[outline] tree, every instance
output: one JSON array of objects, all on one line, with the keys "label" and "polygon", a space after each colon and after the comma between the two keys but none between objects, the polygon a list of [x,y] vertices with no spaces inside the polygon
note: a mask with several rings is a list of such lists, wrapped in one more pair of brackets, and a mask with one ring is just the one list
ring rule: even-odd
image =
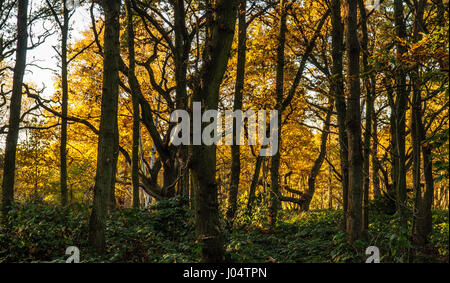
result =
[{"label": "tree", "polygon": [[[235,25],[237,17],[238,0],[216,0],[214,7],[210,0],[205,2],[206,6],[208,34],[205,44],[205,48],[203,52],[203,64],[200,70],[198,79],[199,83],[195,87],[193,101],[202,103],[202,112],[209,110],[218,110],[219,89],[225,72],[234,35]],[[194,188],[195,192],[195,213],[197,236],[201,249],[202,262],[215,263],[224,261],[223,241],[220,228],[217,194],[216,171],[216,146],[201,145],[192,147],[192,156],[191,167],[193,172],[193,176],[198,187]],[[206,125],[202,123],[202,132]],[[199,134],[194,130],[194,135]]]},{"label": "tree", "polygon": [[[414,231],[413,231],[416,243],[423,246],[425,245],[427,232],[426,231],[425,217],[421,188],[421,145],[423,142],[424,134],[424,130],[422,122],[422,104],[420,79],[420,67],[417,65],[412,76],[413,91],[411,115],[411,132],[413,153],[413,188],[415,195],[415,209],[417,209],[417,220],[414,224]],[[423,18],[425,6],[425,1],[418,1],[415,6],[414,32],[413,37],[415,42],[418,42],[421,38],[421,34],[423,31]]]},{"label": "tree", "polygon": [[347,222],[348,196],[348,172],[349,168],[348,157],[348,142],[346,125],[345,120],[345,116],[347,112],[347,108],[344,91],[343,65],[344,41],[344,27],[341,16],[341,0],[332,0],[331,5],[332,39],[332,56],[333,64],[332,68],[331,89],[335,98],[336,109],[337,113],[339,137],[340,153],[340,162],[342,181],[344,220],[344,228]]},{"label": "tree", "polygon": [[101,254],[105,252],[105,223],[107,214],[108,204],[111,198],[111,189],[115,172],[115,167],[117,163],[114,161],[117,126],[117,119],[118,99],[120,44],[119,40],[120,24],[119,20],[121,0],[105,0],[100,3],[105,13],[104,53],[103,90],[102,96],[101,117],[98,145],[97,170],[94,189],[94,204],[89,223],[89,240],[91,245]]},{"label": "tree", "polygon": [[369,225],[369,211],[370,177],[370,164],[371,148],[372,126],[373,121],[372,116],[374,112],[375,78],[373,72],[368,68],[370,68],[368,60],[370,55],[368,46],[369,42],[368,33],[368,16],[363,1],[359,0],[358,5],[361,19],[360,20],[362,31],[361,47],[362,51],[362,61],[364,77],[364,82],[366,98],[365,109],[365,130],[364,135],[363,158],[363,231],[364,235],[368,235]]},{"label": "tree", "polygon": [[[239,3],[238,17],[239,21],[238,30],[238,53],[236,77],[234,104],[234,111],[242,110],[242,102],[245,77],[247,30],[247,22],[246,17],[247,13],[246,6],[247,0],[240,0]],[[237,142],[240,137],[237,132],[235,126],[233,126],[233,144],[231,148],[231,156],[232,160],[231,169],[230,187],[229,191],[227,216],[230,221],[234,218],[237,208],[237,200],[239,185],[241,171],[240,152],[240,147]]]},{"label": "tree", "polygon": [[[280,111],[283,103],[284,95],[284,77],[285,55],[285,45],[287,28],[286,26],[287,10],[289,5],[289,1],[280,0],[280,12],[279,29],[277,49],[277,58],[276,81],[276,88],[275,92],[276,98],[276,109]],[[280,149],[271,159],[271,182],[269,216],[269,225],[272,230],[276,224],[278,211],[281,204],[280,199],[279,181],[280,153]],[[280,133],[281,130],[281,125],[282,121],[280,112],[279,114],[277,128]],[[281,136],[279,133],[278,138],[279,149],[281,147]]]},{"label": "tree", "polygon": [[361,124],[360,101],[361,92],[360,81],[360,47],[358,37],[357,6],[357,0],[347,0],[345,5],[346,11],[345,23],[346,27],[346,37],[347,67],[348,71],[347,80],[349,91],[348,106],[346,118],[346,125],[348,140],[349,181],[348,194],[347,233],[348,233],[350,242],[360,239],[362,231],[362,209],[363,177],[362,171],[363,163],[361,133]]},{"label": "tree", "polygon": [[[309,211],[311,202],[315,193],[316,189],[316,180],[319,174],[327,153],[327,143],[330,132],[331,117],[332,117],[334,106],[334,98],[331,98],[329,102],[330,105],[327,110],[321,137],[320,149],[319,154],[315,161],[308,177],[308,187],[305,192],[301,195],[300,202],[300,207],[301,211]],[[331,193],[330,198],[331,200]]]},{"label": "tree", "polygon": [[[150,79],[150,85],[158,94],[169,111],[188,109],[187,82],[187,72],[192,42],[194,35],[198,34],[199,30],[188,31],[186,25],[186,10],[183,1],[171,1],[169,6],[165,6],[161,3],[148,3],[132,1],[134,10],[141,20],[141,28],[145,30],[153,47],[153,54],[145,58],[141,58],[138,65],[146,70]],[[177,185],[178,191],[186,193],[188,180],[188,151],[186,146],[175,147],[171,142],[170,135],[173,125],[169,125],[163,132],[159,132],[158,118],[154,119],[151,105],[145,98],[141,90],[141,84],[136,75],[130,74],[125,63],[121,61],[121,72],[128,77],[130,88],[125,90],[138,97],[141,108],[142,121],[152,138],[155,149],[159,156],[158,162],[163,166],[163,185],[159,186],[154,178],[145,178],[143,184],[145,190],[157,199],[175,197]],[[171,15],[171,25],[174,29],[168,29],[159,22],[169,20],[160,14],[157,9],[163,9]],[[173,62],[174,68],[174,75],[165,71]],[[155,70],[160,62],[163,70],[159,75]],[[159,57],[159,53],[166,58],[163,60],[155,60]],[[153,33],[157,34],[162,38],[158,40]],[[157,82],[158,74],[161,80]]]},{"label": "tree", "polygon": [[[139,208],[140,204],[140,199],[139,192],[140,194],[139,177],[139,154],[140,132],[140,108],[138,95],[132,95],[133,115],[133,129],[132,152],[132,171],[131,175],[133,191],[133,208]],[[128,42],[129,64],[129,77],[135,76],[135,56],[134,41],[135,37],[134,34],[133,17],[132,4],[130,0],[126,0],[127,18],[127,32]],[[134,91],[134,88],[131,88],[131,91]]]},{"label": "tree", "polygon": [[60,26],[62,32],[61,39],[62,37],[61,46],[61,60],[62,94],[62,115],[61,136],[60,159],[61,165],[60,163],[61,171],[60,175],[61,197],[61,202],[63,206],[67,205],[68,199],[67,176],[67,126],[68,104],[68,78],[67,71],[68,73],[67,50],[68,33],[69,25],[69,12],[66,4],[66,0],[63,0],[63,22]]},{"label": "tree", "polygon": [[[395,82],[396,99],[393,111],[395,118],[395,129],[393,138],[394,144],[393,148],[395,160],[393,171],[397,205],[397,210],[404,215],[406,212],[405,208],[406,204],[406,157],[405,148],[406,126],[406,114],[409,96],[407,91],[406,78],[406,67],[400,62],[397,68]],[[396,35],[398,39],[396,44],[397,52],[400,58],[407,50],[405,43],[401,41],[406,39],[406,25],[404,17],[404,13],[403,0],[394,0],[394,16]]]},{"label": "tree", "polygon": [[[276,99],[276,109],[278,112],[278,142],[279,148],[282,149],[282,120],[283,112],[289,107],[297,93],[297,89],[303,77],[308,60],[315,47],[317,39],[320,35],[323,26],[330,13],[329,9],[323,14],[313,30],[313,36],[309,39],[303,39],[307,42],[306,47],[301,57],[301,60],[298,69],[296,70],[294,79],[286,97],[284,97],[284,63],[285,41],[287,28],[282,26],[285,25],[287,14],[286,14],[288,7],[293,3],[280,1],[281,8],[280,25],[279,30],[277,50],[276,91],[275,89]],[[271,174],[271,202],[269,206],[269,224],[272,229],[275,226],[277,218],[278,211],[281,206],[281,201],[287,201],[287,199],[281,195],[279,188],[280,149],[279,151],[271,158],[271,166],[270,170]],[[289,198],[290,201],[299,202],[298,199]]]},{"label": "tree", "polygon": [[17,24],[17,39],[16,56],[13,79],[13,87],[11,96],[8,132],[6,140],[5,153],[3,168],[2,195],[2,211],[5,220],[14,198],[15,169],[17,144],[18,140],[21,109],[22,95],[23,81],[26,64],[27,47],[28,37],[27,27],[28,19],[28,0],[18,1]]},{"label": "tree", "polygon": [[[427,84],[426,73],[417,61],[410,75],[412,87],[412,93],[411,126],[413,165],[413,188],[415,195],[415,210],[413,228],[413,236],[415,244],[423,249],[429,241],[429,236],[432,231],[432,208],[435,191],[435,181],[433,175],[433,144],[430,139],[429,128],[425,125],[424,112],[430,94],[427,92],[426,98],[422,98],[424,87]],[[418,50],[424,35],[429,36],[428,28],[424,20],[424,15],[427,8],[426,1],[416,1],[414,5],[413,40],[413,51]],[[422,193],[421,172],[421,161],[423,161],[423,173],[425,181],[425,189]],[[442,21],[438,15],[437,27],[442,26]],[[438,1],[437,6],[438,12],[443,2]],[[447,79],[437,79],[439,81],[444,81]],[[427,9],[433,9],[429,5]]]},{"label": "tree", "polygon": [[[60,180],[61,202],[61,206],[66,206],[68,202],[67,169],[67,131],[68,123],[67,119],[68,113],[68,91],[69,93],[68,84],[68,59],[67,55],[68,51],[68,37],[70,14],[66,0],[63,0],[62,6],[62,20],[59,18],[58,13],[54,6],[54,3],[51,3],[47,0],[47,4],[61,33],[61,48],[60,52],[61,64],[61,88],[62,92],[61,103],[61,114],[62,112],[61,121],[61,131],[60,154]],[[58,1],[56,5],[61,5]]]}]

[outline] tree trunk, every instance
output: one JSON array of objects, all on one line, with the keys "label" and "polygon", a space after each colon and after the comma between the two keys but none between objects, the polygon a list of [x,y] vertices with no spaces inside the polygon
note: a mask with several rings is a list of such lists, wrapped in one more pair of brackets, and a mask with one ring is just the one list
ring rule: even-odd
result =
[{"label": "tree trunk", "polygon": [[[420,66],[417,65],[412,76],[413,95],[411,121],[411,129],[413,149],[413,189],[415,193],[415,211],[417,211],[417,215],[415,215],[413,229],[414,241],[418,246],[423,247],[427,244],[429,235],[432,229],[432,219],[431,212],[434,190],[434,184],[432,168],[431,145],[426,142],[426,134],[422,118],[423,118],[420,76]],[[415,16],[413,28],[414,30],[414,42],[418,42],[422,39],[423,25],[423,19],[426,2],[422,0],[417,2],[415,9]],[[422,196],[421,183],[421,152],[423,156],[425,183],[425,191]]]},{"label": "tree trunk", "polygon": [[[287,2],[284,0],[280,0],[280,10],[279,32],[278,36],[277,59],[276,82],[276,109],[279,110],[278,115],[278,124],[277,126],[279,133],[281,133],[282,120],[281,118],[282,114],[281,108],[283,103],[284,83],[285,48],[286,34],[287,29],[286,24],[286,20],[287,16],[286,9]],[[270,202],[269,213],[269,222],[270,230],[274,228],[276,224],[278,212],[281,206],[279,184],[279,171],[281,156],[279,150],[271,159],[271,166],[270,170],[271,174]],[[278,141],[279,149],[281,148],[281,134],[278,134]]]},{"label": "tree trunk", "polygon": [[329,195],[328,204],[328,208],[329,210],[333,210],[333,190],[332,175],[332,171],[331,164],[329,164],[328,169],[328,184],[329,188],[328,189],[328,197]]},{"label": "tree trunk", "polygon": [[360,79],[360,67],[359,63],[360,49],[358,38],[357,5],[357,0],[346,0],[346,16],[345,20],[346,28],[346,46],[347,52],[348,82],[349,90],[348,109],[346,118],[346,124],[348,139],[349,180],[349,196],[347,220],[347,232],[350,238],[349,239],[351,243],[361,238],[362,228],[362,203],[363,177],[362,173],[363,159],[362,152],[361,129],[360,98],[361,94]]},{"label": "tree trunk", "polygon": [[258,156],[256,160],[255,168],[249,192],[247,207],[247,215],[252,215],[253,205],[256,198],[256,189],[258,185],[261,168],[262,163],[264,157],[263,157],[259,155]]},{"label": "tree trunk", "polygon": [[346,102],[344,92],[343,65],[343,51],[344,42],[343,44],[344,36],[343,25],[341,15],[341,0],[332,0],[331,9],[332,31],[332,56],[333,60],[332,73],[331,89],[335,98],[337,114],[339,136],[340,154],[340,164],[342,180],[343,203],[344,217],[343,225],[345,229],[347,216],[348,204],[348,141],[345,121],[345,117],[347,110]]},{"label": "tree trunk", "polygon": [[61,133],[60,156],[60,179],[61,201],[62,206],[66,206],[68,202],[68,188],[67,181],[68,177],[67,168],[67,129],[68,125],[67,121],[68,109],[68,73],[67,50],[68,33],[69,25],[69,12],[66,8],[66,0],[63,3],[63,20],[62,31],[61,54],[61,68],[62,90],[62,106]]},{"label": "tree trunk", "polygon": [[117,114],[114,118],[114,131],[113,152],[112,167],[113,171],[111,175],[111,181],[110,190],[108,194],[108,213],[111,213],[116,207],[116,198],[115,193],[116,181],[117,169],[119,153],[119,138],[118,119]]},{"label": "tree trunk", "polygon": [[[374,103],[372,103],[372,115],[371,115],[373,120],[372,125],[372,135],[373,139],[372,152],[372,178],[374,198],[378,198],[381,197],[381,191],[379,174],[380,170],[380,162],[378,158],[378,123],[377,116],[375,110]],[[375,80],[372,81],[373,90],[374,90],[372,93],[375,93],[375,84]],[[373,100],[375,103],[375,98],[374,96]]]},{"label": "tree trunk", "polygon": [[[396,179],[395,186],[397,205],[397,209],[402,215],[403,222],[405,222],[406,206],[406,161],[405,146],[406,112],[408,101],[408,96],[406,82],[406,71],[401,61],[396,74],[396,103],[395,107],[396,121],[395,119],[396,129],[394,134],[395,146],[394,150],[396,159]],[[406,39],[406,26],[404,16],[403,0],[394,0],[394,11],[396,35],[399,39]],[[398,54],[401,56],[408,51],[406,49],[402,42],[398,42],[397,45]]]},{"label": "tree trunk", "polygon": [[101,1],[105,16],[104,54],[103,89],[101,111],[101,117],[99,133],[97,165],[97,170],[94,191],[94,199],[93,208],[89,224],[89,241],[92,247],[94,247],[98,253],[104,254],[105,250],[105,228],[108,204],[112,200],[110,195],[115,171],[114,167],[116,135],[118,107],[118,94],[119,78],[118,74],[119,68],[120,46],[119,38],[120,28],[119,18],[121,2],[118,0]]},{"label": "tree trunk", "polygon": [[[186,110],[188,107],[187,84],[187,72],[190,48],[190,41],[188,37],[188,32],[186,26],[186,19],[184,1],[182,0],[173,1],[175,20],[175,55],[174,53],[175,61],[176,96],[176,106],[177,110]],[[176,161],[174,164],[174,169],[180,178],[178,182],[178,191],[181,195],[182,193],[188,191],[188,168],[187,164],[188,156],[188,147],[184,145],[180,145],[179,147],[173,150],[177,151]],[[169,195],[175,195],[175,191],[169,190]]]},{"label": "tree trunk", "polygon": [[[395,192],[396,187],[398,172],[398,159],[396,155],[397,142],[395,136],[397,127],[396,122],[397,118],[395,102],[394,95],[394,90],[389,79],[385,79],[384,81],[391,111],[390,120],[390,127],[391,145],[390,154],[392,162],[391,172],[391,176],[392,184],[386,183],[386,192],[388,196],[391,200],[395,201],[396,197],[396,190]],[[388,181],[386,177],[385,176],[385,181]]]},{"label": "tree trunk", "polygon": [[373,88],[372,84],[373,80],[373,75],[368,73],[370,72],[368,60],[369,56],[368,41],[369,41],[367,24],[368,18],[363,0],[358,0],[358,2],[360,13],[362,32],[361,48],[362,48],[363,71],[365,76],[364,82],[366,93],[366,107],[365,111],[366,115],[365,120],[364,145],[363,150],[363,223],[363,234],[367,236],[369,227],[369,207],[370,173],[370,155],[372,123],[372,112],[374,102],[373,101],[374,93],[372,93]]},{"label": "tree trunk", "polygon": [[[207,23],[208,29],[208,35],[203,56],[203,64],[199,74],[199,83],[195,86],[193,102],[202,102],[202,114],[206,110],[218,110],[219,90],[227,65],[233,40],[237,14],[238,0],[216,0],[213,8],[210,1],[206,1],[208,13],[212,13],[213,21],[209,18]],[[224,258],[223,242],[219,219],[219,212],[217,196],[216,167],[216,146],[199,145],[192,147],[192,160],[191,165],[194,179],[198,186],[195,193],[195,213],[197,237],[201,248],[201,260],[205,263],[215,263],[222,262]],[[203,130],[206,124],[202,124],[201,130]],[[201,133],[194,133],[194,135]]]},{"label": "tree trunk", "polygon": [[16,162],[16,153],[19,131],[21,108],[23,79],[26,66],[26,62],[28,35],[27,31],[28,11],[28,0],[18,1],[17,28],[17,37],[16,58],[13,77],[13,83],[10,106],[8,133],[6,139],[6,144],[3,170],[2,193],[2,204],[3,220],[5,220],[14,199],[15,168]]},{"label": "tree trunk", "polygon": [[163,165],[163,193],[165,198],[171,198],[175,197],[176,193],[175,189],[177,181],[177,177],[178,173],[175,163],[175,157],[174,157],[165,161]]},{"label": "tree trunk", "polygon": [[140,196],[139,165],[139,147],[140,125],[140,114],[139,101],[133,98],[133,137],[132,160],[132,169],[131,176],[132,180],[133,196],[133,208],[140,208]]},{"label": "tree trunk", "polygon": [[[234,103],[234,111],[238,110],[242,110],[242,92],[244,88],[245,77],[246,49],[247,28],[246,17],[246,0],[240,0],[239,5],[238,46],[238,52],[237,67]],[[240,146],[238,145],[239,137],[234,125],[233,128],[233,144],[231,147],[231,156],[232,160],[231,167],[231,176],[228,200],[227,218],[231,221],[234,217],[237,209],[237,201],[241,170],[240,153]]]},{"label": "tree trunk", "polygon": [[[425,186],[425,190],[423,202],[423,217],[425,236],[426,240],[428,240],[428,236],[432,233],[432,208],[434,196],[434,183],[433,174],[432,151],[432,145],[426,142],[426,143],[422,145],[423,162],[424,166]],[[426,140],[424,129],[423,132],[423,139]]]},{"label": "tree trunk", "polygon": [[[133,208],[140,208],[139,164],[139,157],[140,135],[140,108],[138,96],[135,94],[132,95],[133,115],[133,130],[132,153],[132,169],[131,174],[133,193]],[[127,18],[128,47],[129,59],[129,76],[135,75],[135,55],[134,40],[135,36],[133,22],[133,18],[132,5],[131,0],[126,0]],[[132,93],[134,91],[132,87],[131,89]]]}]

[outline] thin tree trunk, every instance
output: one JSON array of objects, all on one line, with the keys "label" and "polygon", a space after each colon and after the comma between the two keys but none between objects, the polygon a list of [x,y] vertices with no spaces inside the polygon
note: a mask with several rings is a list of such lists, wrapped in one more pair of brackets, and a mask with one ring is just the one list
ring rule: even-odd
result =
[{"label": "thin tree trunk", "polygon": [[68,33],[69,23],[69,12],[66,8],[66,0],[63,0],[63,20],[62,31],[61,54],[61,68],[62,90],[62,115],[61,134],[60,157],[60,179],[61,201],[62,206],[66,206],[68,201],[68,188],[67,181],[68,177],[67,168],[67,129],[68,125],[67,121],[68,109],[68,73],[67,50]]},{"label": "thin tree trunk", "polygon": [[346,227],[347,209],[348,211],[348,141],[346,129],[345,118],[347,110],[346,102],[344,93],[343,62],[344,31],[341,15],[341,0],[332,0],[331,7],[332,31],[332,55],[333,61],[331,86],[335,99],[337,114],[339,136],[340,154],[340,164],[342,179],[343,205],[344,215],[343,226]]},{"label": "thin tree trunk", "polygon": [[26,66],[26,61],[28,37],[27,29],[28,13],[28,0],[18,1],[17,28],[17,37],[16,58],[13,77],[13,84],[11,96],[8,130],[6,141],[5,154],[3,168],[2,195],[2,204],[3,220],[5,220],[14,199],[15,168],[16,164],[16,153],[19,131],[21,108],[23,79]]},{"label": "thin tree trunk", "polygon": [[[432,145],[426,142],[422,146],[422,152],[424,168],[425,184],[425,190],[423,202],[423,209],[424,213],[423,214],[424,228],[426,241],[428,241],[428,237],[432,231],[432,209],[434,194],[433,164],[432,161]],[[425,132],[422,128],[423,140],[426,140]]]},{"label": "thin tree trunk", "polygon": [[139,165],[139,146],[140,124],[140,114],[139,101],[133,98],[133,138],[132,161],[132,170],[131,175],[132,179],[133,197],[133,208],[140,208],[140,196]]},{"label": "thin tree trunk", "polygon": [[363,0],[358,0],[358,2],[360,13],[362,32],[361,48],[362,48],[363,71],[365,76],[364,82],[366,93],[365,126],[363,156],[363,190],[363,234],[367,236],[369,227],[369,207],[370,173],[370,160],[371,150],[370,152],[371,142],[373,98],[374,94],[372,92],[373,89],[372,84],[373,80],[372,79],[373,75],[368,76],[370,71],[369,66],[368,59],[370,55],[368,47],[368,30],[367,24],[368,18]]},{"label": "thin tree trunk", "polygon": [[[176,106],[177,110],[186,110],[188,107],[187,84],[187,64],[189,60],[190,45],[190,41],[188,37],[188,32],[186,26],[186,18],[185,5],[183,0],[173,1],[175,20],[175,55],[174,53],[175,61],[176,96]],[[188,190],[188,168],[187,164],[188,156],[188,147],[184,145],[181,145],[175,150],[178,151],[174,165],[174,169],[177,174],[172,174],[176,180],[176,175],[180,176],[180,180],[178,182],[178,190],[181,194]],[[169,195],[175,195],[173,190],[169,190]],[[173,178],[170,182],[174,182]]]},{"label": "thin tree trunk", "polygon": [[357,5],[357,0],[346,0],[346,16],[345,20],[346,28],[346,46],[347,52],[348,80],[349,90],[348,109],[346,118],[346,125],[348,137],[349,180],[349,203],[347,219],[347,232],[350,238],[349,239],[351,243],[361,238],[362,230],[362,210],[363,174],[362,170],[363,164],[361,130],[360,98],[361,94],[360,79],[360,67],[359,63],[360,49],[358,38]]},{"label": "thin tree trunk", "polygon": [[[244,88],[245,77],[246,49],[247,28],[246,17],[246,0],[240,0],[239,5],[238,46],[238,52],[237,67],[235,91],[234,104],[234,111],[242,110],[242,92]],[[240,153],[240,147],[238,144],[239,139],[240,139],[234,126],[233,127],[233,137],[234,141],[231,147],[231,156],[232,160],[231,167],[231,177],[228,201],[227,219],[231,220],[234,218],[237,208],[237,201],[241,170]]]},{"label": "thin tree trunk", "polygon": [[[389,105],[391,110],[390,121],[390,127],[391,145],[390,154],[392,162],[391,172],[391,176],[392,184],[387,183],[386,191],[389,198],[395,202],[396,196],[396,188],[398,172],[398,159],[396,156],[397,141],[395,137],[396,134],[397,124],[396,125],[397,118],[394,94],[394,89],[389,79],[385,79],[385,84]],[[385,180],[388,181],[386,177],[385,176]]]},{"label": "thin tree trunk", "polygon": [[113,158],[112,167],[113,171],[111,175],[111,181],[110,190],[108,194],[108,213],[111,213],[116,207],[116,196],[115,192],[116,182],[117,169],[119,153],[119,138],[118,119],[117,114],[114,118],[114,131],[113,152]]},{"label": "thin tree trunk", "polygon": [[[395,113],[396,111],[396,128],[394,136],[395,142],[395,156],[397,160],[395,191],[396,191],[397,209],[402,215],[403,222],[406,221],[406,158],[405,150],[406,122],[406,112],[408,101],[408,95],[406,85],[406,73],[401,62],[396,75],[396,92],[397,96]],[[406,26],[404,16],[403,0],[394,0],[394,11],[396,35],[401,40],[406,39]],[[407,52],[406,48],[402,42],[397,42],[397,50],[400,56]]]},{"label": "thin tree trunk", "polygon": [[[131,174],[133,193],[133,208],[140,208],[140,198],[139,175],[139,157],[140,135],[140,108],[138,96],[137,94],[132,95],[133,115],[133,131],[132,154],[132,170]],[[135,36],[133,22],[133,18],[132,5],[131,0],[126,0],[127,18],[128,47],[129,59],[129,68],[130,76],[135,75],[135,53],[134,40]],[[133,92],[133,88],[131,88],[132,93]]]},{"label": "thin tree trunk", "polygon": [[[420,70],[418,66],[417,66],[413,75],[414,78],[412,83],[413,85],[413,93],[411,115],[411,127],[412,147],[413,169],[412,167],[413,183],[413,189],[415,196],[415,206],[413,224],[413,231],[415,243],[421,245],[421,246],[425,244],[425,239],[421,237],[426,233],[420,228],[423,228],[420,222],[422,216],[423,218],[423,213],[421,185],[421,147],[422,139],[420,125],[422,123],[421,118],[421,111],[422,106],[420,84],[418,78]],[[422,12],[417,10],[416,11],[414,26],[414,37],[415,41],[420,40],[420,36],[418,33],[418,23],[419,19],[417,17],[423,17],[423,7]]]},{"label": "thin tree trunk", "polygon": [[114,161],[116,137],[118,106],[118,94],[119,78],[118,74],[119,68],[120,46],[119,38],[120,28],[119,18],[121,0],[110,0],[101,2],[105,15],[104,54],[103,91],[102,97],[101,116],[98,146],[97,171],[94,189],[94,199],[93,208],[89,224],[89,241],[92,247],[94,247],[98,253],[104,254],[105,250],[105,228],[108,204],[112,200],[110,195],[115,171],[114,166]]},{"label": "thin tree trunk", "polygon": [[[373,106],[371,110],[372,112],[372,117],[373,121],[372,126],[372,135],[373,139],[372,152],[372,180],[373,186],[374,198],[378,198],[381,197],[381,191],[379,174],[380,168],[380,162],[378,158],[378,123],[377,116],[375,110],[374,103],[371,105]],[[373,93],[375,93],[375,80],[372,81],[373,89]],[[375,98],[374,96],[373,100],[375,103]]]},{"label": "thin tree trunk", "polygon": [[258,185],[261,168],[262,163],[264,157],[260,155],[259,154],[256,160],[255,168],[249,192],[247,207],[247,215],[251,215],[253,211],[253,208],[254,202],[256,198],[256,189]]},{"label": "thin tree trunk", "polygon": [[[281,108],[283,103],[284,83],[285,48],[286,32],[287,31],[286,22],[287,15],[286,10],[286,6],[288,3],[284,0],[280,0],[280,10],[279,32],[278,36],[277,59],[276,82],[276,109],[279,110],[278,115],[278,121],[277,130],[281,133],[282,120],[281,118],[282,114]],[[270,202],[269,213],[269,223],[270,229],[274,229],[277,219],[278,211],[281,207],[279,184],[279,171],[281,155],[279,150],[276,153],[271,159],[271,166],[270,170],[271,174]],[[281,148],[281,134],[279,134],[278,137],[278,141],[279,149]]]},{"label": "thin tree trunk", "polygon": [[333,176],[332,175],[332,171],[331,164],[329,164],[328,169],[328,184],[329,188],[328,189],[328,197],[329,195],[328,204],[328,208],[329,210],[333,210],[333,185],[332,180]]}]

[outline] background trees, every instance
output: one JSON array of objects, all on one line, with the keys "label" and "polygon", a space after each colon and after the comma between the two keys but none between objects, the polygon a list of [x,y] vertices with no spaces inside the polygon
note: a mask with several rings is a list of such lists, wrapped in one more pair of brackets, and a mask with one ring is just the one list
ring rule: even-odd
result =
[{"label": "background trees", "polygon": [[[379,10],[368,9],[363,0],[283,1],[238,0],[234,1],[158,1],[116,0],[82,4],[90,27],[71,43],[69,20],[72,14],[58,1],[49,1],[33,13],[26,14],[25,2],[1,1],[0,68],[1,72],[0,131],[5,150],[1,152],[4,216],[14,200],[21,201],[31,198],[49,203],[93,205],[90,223],[90,243],[101,253],[105,248],[105,227],[109,213],[118,208],[140,208],[176,197],[183,197],[195,212],[196,234],[203,262],[219,262],[225,259],[224,233],[233,233],[244,223],[276,231],[278,222],[286,220],[284,212],[297,213],[321,209],[344,210],[341,230],[346,232],[351,243],[374,236],[373,210],[379,208],[392,216],[392,225],[404,239],[413,238],[417,248],[427,246],[432,230],[432,209],[448,209],[448,10],[444,1],[383,1]],[[272,158],[260,156],[261,146],[174,146],[171,142],[170,114],[176,110],[193,111],[193,102],[201,102],[204,110],[279,110],[280,151]],[[55,53],[61,60],[53,94],[23,79],[26,63],[27,37],[33,48],[53,32],[58,33],[61,44]],[[27,24],[50,21],[54,30],[27,35]],[[8,31],[15,30],[11,15],[18,15],[17,35]],[[198,129],[191,128],[192,138],[199,137]],[[14,163],[19,164],[15,184]]]}]

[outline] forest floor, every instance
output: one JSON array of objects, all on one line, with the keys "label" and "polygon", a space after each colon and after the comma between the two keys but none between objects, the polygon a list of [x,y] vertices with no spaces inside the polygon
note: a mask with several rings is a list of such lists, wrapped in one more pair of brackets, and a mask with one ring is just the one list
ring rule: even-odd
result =
[{"label": "forest floor", "polygon": [[[194,212],[181,204],[180,198],[157,203],[148,210],[120,210],[115,212],[107,222],[107,254],[102,259],[89,250],[87,241],[88,229],[89,209],[78,205],[65,209],[55,206],[31,203],[17,204],[9,216],[9,231],[0,226],[0,262],[66,262],[65,249],[70,246],[77,246],[80,250],[81,262],[97,262],[194,263],[200,261],[200,251],[195,241]],[[239,213],[232,229],[225,229],[224,238],[227,259],[231,262],[248,263],[278,262],[283,263],[310,263],[323,262],[327,263],[362,262],[366,261],[365,249],[371,245],[380,248],[381,262],[448,262],[449,252],[449,220],[448,211],[433,211],[433,230],[428,247],[419,251],[411,245],[409,229],[400,226],[395,215],[389,215],[372,208],[370,216],[370,228],[367,240],[355,242],[352,246],[347,243],[346,236],[341,229],[342,211],[329,210],[315,211],[300,214],[292,211],[281,211],[277,228],[270,232],[266,226],[265,208],[258,208],[252,217],[244,217],[245,213]]]}]

